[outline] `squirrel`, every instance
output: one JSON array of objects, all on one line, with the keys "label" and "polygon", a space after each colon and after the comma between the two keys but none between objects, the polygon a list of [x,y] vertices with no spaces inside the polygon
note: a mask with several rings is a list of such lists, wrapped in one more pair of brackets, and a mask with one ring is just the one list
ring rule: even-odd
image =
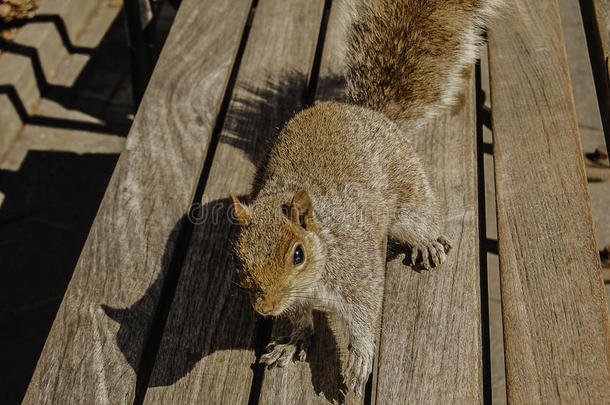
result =
[{"label": "squirrel", "polygon": [[474,63],[485,23],[498,7],[501,0],[351,0],[349,4],[351,11],[346,33],[345,71],[347,102],[323,102],[300,112],[286,124],[269,152],[265,167],[247,204],[231,194],[233,215],[241,225],[233,248],[240,285],[247,291],[254,310],[264,316],[287,316],[293,327],[290,338],[270,343],[260,361],[270,366],[285,366],[295,357],[303,361],[313,329],[312,309],[324,311],[332,322],[342,322],[347,329],[349,341],[344,379],[347,388],[360,395],[372,369],[376,335],[380,325],[384,287],[386,242],[390,238],[405,246],[413,265],[427,270],[444,263],[451,246],[440,230],[439,205],[421,164],[406,137],[422,126],[439,111],[452,105],[460,88],[464,73]]}]

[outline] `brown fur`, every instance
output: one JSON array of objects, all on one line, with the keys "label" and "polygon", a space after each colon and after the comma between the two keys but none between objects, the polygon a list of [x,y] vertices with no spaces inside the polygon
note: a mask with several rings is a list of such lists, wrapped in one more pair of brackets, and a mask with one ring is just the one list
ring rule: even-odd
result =
[{"label": "brown fur", "polygon": [[[477,13],[483,1],[435,0],[371,0],[358,3],[348,40],[348,89],[353,105],[334,102],[323,103],[301,112],[286,125],[269,155],[269,159],[248,206],[233,197],[235,213],[242,225],[235,249],[241,285],[249,292],[254,309],[264,315],[289,316],[294,328],[288,343],[272,343],[261,361],[271,365],[285,366],[297,352],[301,360],[313,327],[311,311],[316,308],[327,313],[332,323],[343,322],[349,332],[348,364],[344,373],[348,387],[360,393],[372,367],[375,339],[380,320],[384,280],[385,241],[389,236],[409,248],[412,264],[428,269],[444,262],[450,246],[440,233],[438,204],[419,161],[405,138],[405,132],[423,117],[422,106],[438,109],[443,103],[442,88],[454,58],[462,58],[455,50],[475,45],[462,43],[473,38],[459,33],[462,28],[478,31]],[[297,245],[306,253],[304,263],[294,264],[294,254]],[[463,69],[465,62],[458,62],[457,69]]]},{"label": "brown fur", "polygon": [[442,107],[452,104],[460,86],[460,73],[473,61],[480,38],[481,25],[484,20],[498,4],[499,0],[371,0],[356,2],[347,42],[347,84],[348,96],[352,103],[366,106],[383,112],[389,117],[410,129],[419,127]]}]

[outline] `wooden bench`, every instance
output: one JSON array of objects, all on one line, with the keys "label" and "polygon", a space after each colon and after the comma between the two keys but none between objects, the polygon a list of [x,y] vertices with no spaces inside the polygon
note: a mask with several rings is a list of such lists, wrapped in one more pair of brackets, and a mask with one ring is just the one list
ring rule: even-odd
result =
[{"label": "wooden bench", "polygon": [[[184,0],[156,67],[25,396],[24,404],[227,404],[290,404],[342,402],[340,378],[342,353],[322,316],[316,318],[316,335],[307,360],[282,369],[265,370],[255,363],[270,335],[283,325],[258,319],[234,283],[230,239],[235,229],[227,222],[228,192],[246,194],[264,148],[287,119],[313,101],[341,97],[340,9],[327,0]],[[606,403],[610,397],[610,336],[608,318],[556,0],[514,0],[515,5],[490,27],[488,43],[497,212],[508,400],[515,403]],[[447,263],[435,271],[418,273],[403,265],[401,256],[389,255],[382,324],[373,374],[363,398],[347,395],[346,403],[490,403],[485,257],[481,186],[483,113],[478,70],[474,68],[459,106],[433,122],[413,143],[432,175],[432,182],[446,205],[444,231],[455,245]]]}]

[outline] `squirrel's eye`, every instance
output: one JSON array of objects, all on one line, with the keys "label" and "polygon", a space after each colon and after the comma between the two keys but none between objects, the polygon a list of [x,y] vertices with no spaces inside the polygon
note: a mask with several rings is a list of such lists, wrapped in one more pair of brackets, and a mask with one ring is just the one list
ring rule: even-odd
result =
[{"label": "squirrel's eye", "polygon": [[295,250],[294,252],[293,261],[294,265],[298,265],[304,262],[305,256],[304,252],[301,246],[302,245],[298,245]]}]

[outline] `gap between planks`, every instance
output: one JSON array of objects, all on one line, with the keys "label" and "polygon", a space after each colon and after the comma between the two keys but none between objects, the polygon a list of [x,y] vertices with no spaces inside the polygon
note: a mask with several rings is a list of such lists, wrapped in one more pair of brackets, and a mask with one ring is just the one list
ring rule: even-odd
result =
[{"label": "gap between planks", "polygon": [[160,346],[163,333],[177,286],[180,274],[193,233],[194,221],[191,219],[198,215],[197,211],[201,207],[197,204],[202,198],[209,175],[210,168],[214,157],[226,115],[245,47],[247,42],[253,17],[259,0],[252,0],[250,11],[243,30],[240,42],[227,84],[225,92],[212,134],[200,176],[189,211],[176,242],[176,251],[171,261],[166,279],[162,289],[158,307],[153,322],[151,330],[144,350],[142,364],[138,373],[135,396],[133,405],[142,405],[148,387],[158,351]]},{"label": "gap between planks", "polygon": [[248,192],[254,171],[254,162],[259,160],[269,139],[302,105],[314,54],[323,10],[323,1],[300,0],[278,1],[259,0],[222,131],[202,197],[203,208],[218,213],[220,221],[209,221],[196,225],[175,293],[144,403],[177,403],[201,401],[209,403],[244,403],[257,395],[252,385],[254,374],[250,367],[255,363],[254,342],[257,332],[255,315],[246,297],[233,287],[234,269],[229,239],[234,230],[225,219],[230,205],[227,198],[229,191],[242,196]]},{"label": "gap between planks", "polygon": [[249,0],[231,3],[215,0],[208,0],[204,3],[194,0],[185,0],[181,6],[126,142],[125,149],[120,157],[39,360],[24,400],[26,404],[86,402],[115,404],[132,402],[143,352],[170,262],[175,250],[179,232],[193,197],[210,138],[241,36],[241,31],[222,23],[222,18],[232,18],[239,27],[245,23],[251,4]]}]

